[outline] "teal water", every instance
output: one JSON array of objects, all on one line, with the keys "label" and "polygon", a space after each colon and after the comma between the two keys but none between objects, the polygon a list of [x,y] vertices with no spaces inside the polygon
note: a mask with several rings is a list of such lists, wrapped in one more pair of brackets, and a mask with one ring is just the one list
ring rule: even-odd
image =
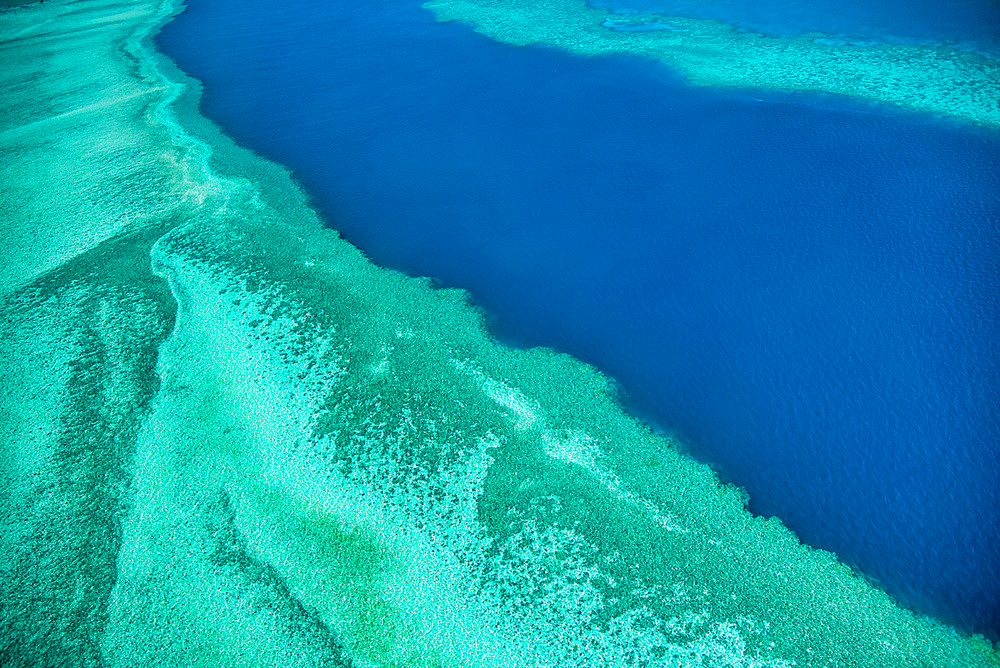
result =
[{"label": "teal water", "polygon": [[638,13],[654,13],[720,20],[744,30],[782,36],[821,34],[824,39],[842,43],[890,43],[943,45],[990,54],[994,57],[1000,55],[997,40],[1000,35],[1000,7],[992,0],[954,0],[950,2],[886,0],[875,2],[833,2],[829,0],[773,0],[751,3],[726,0],[590,0],[588,4],[626,15]]},{"label": "teal water", "polygon": [[781,518],[805,543],[835,552],[907,605],[970,630],[1000,636],[1000,469],[993,454],[1000,435],[997,341],[1000,286],[1000,143],[993,131],[845,99],[779,92],[718,90],[692,86],[657,63],[616,57],[593,59],[553,50],[503,47],[458,24],[440,24],[416,2],[370,3],[362,10],[298,0],[282,10],[196,0],[158,36],[158,44],[207,86],[202,110],[246,144],[292,168],[341,234],[379,263],[470,290],[504,340],[556,348],[595,365],[618,382],[633,411],[683,439],[690,452],[748,491],[752,512]]},{"label": "teal water", "polygon": [[0,664],[14,666],[582,666],[997,665],[991,644],[909,612],[825,553],[805,547],[779,522],[749,515],[742,494],[619,410],[610,382],[592,368],[551,350],[514,351],[496,344],[464,294],[379,268],[322,223],[286,171],[236,146],[196,112],[198,87],[152,50],[148,37],[174,9],[156,4],[83,0],[39,3],[0,13],[1,144],[0,189],[5,263],[0,310],[1,532],[10,557],[0,564]]}]

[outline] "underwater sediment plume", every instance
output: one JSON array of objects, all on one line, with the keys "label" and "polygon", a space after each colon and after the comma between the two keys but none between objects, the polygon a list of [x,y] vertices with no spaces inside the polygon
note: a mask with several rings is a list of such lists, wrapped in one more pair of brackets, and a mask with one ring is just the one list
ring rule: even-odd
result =
[{"label": "underwater sediment plume", "polygon": [[109,666],[661,667],[1000,666],[994,645],[904,609],[829,553],[803,546],[779,521],[750,515],[743,494],[621,410],[609,379],[568,356],[544,349],[517,351],[496,344],[464,293],[377,267],[320,221],[286,171],[235,146],[197,113],[198,87],[153,50],[149,38],[178,8],[151,0],[54,0],[0,10],[0,220],[4,262],[0,270],[0,541],[0,666]]},{"label": "underwater sediment plume", "polygon": [[659,59],[682,73],[693,84],[808,91],[838,94],[920,111],[941,114],[987,126],[1000,127],[1000,62],[980,55],[944,47],[891,44],[858,45],[829,43],[821,33],[792,37],[771,37],[744,31],[717,21],[684,17],[635,14],[621,15],[588,6],[584,0],[431,0],[423,5],[434,12],[440,21],[463,21],[484,35],[501,42],[517,45],[537,44],[551,46],[586,55],[629,53]]}]

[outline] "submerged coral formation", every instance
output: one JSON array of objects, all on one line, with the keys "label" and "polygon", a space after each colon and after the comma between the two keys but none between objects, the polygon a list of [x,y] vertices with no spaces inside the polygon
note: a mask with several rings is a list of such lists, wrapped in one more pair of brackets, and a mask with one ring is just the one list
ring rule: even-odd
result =
[{"label": "submerged coral formation", "polygon": [[461,20],[492,39],[515,45],[539,44],[558,47],[580,54],[630,53],[659,59],[680,71],[693,83],[706,86],[727,86],[825,92],[895,105],[918,111],[942,114],[988,126],[1000,126],[1000,62],[975,54],[942,47],[912,46],[893,44],[872,45],[830,44],[817,34],[798,37],[771,37],[737,30],[731,26],[711,20],[636,14],[625,17],[588,6],[584,0],[431,0],[424,5],[442,21]]},{"label": "submerged coral formation", "polygon": [[496,344],[463,294],[380,268],[322,224],[285,171],[236,147],[196,113],[197,87],[152,50],[147,37],[174,9],[148,0],[79,0],[30,5],[0,13],[2,194],[4,270],[0,310],[1,535],[9,555],[0,565],[0,663],[6,666],[858,666],[999,665],[992,645],[911,613],[824,552],[804,547],[781,523],[748,514],[742,494],[621,411],[607,378],[567,356],[547,350],[514,351]]}]

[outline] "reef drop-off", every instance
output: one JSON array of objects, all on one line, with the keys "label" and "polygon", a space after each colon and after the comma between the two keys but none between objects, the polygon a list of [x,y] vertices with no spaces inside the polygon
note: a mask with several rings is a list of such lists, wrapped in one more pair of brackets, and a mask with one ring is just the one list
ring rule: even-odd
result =
[{"label": "reef drop-off", "polygon": [[501,666],[987,666],[999,663],[992,645],[911,613],[825,553],[805,547],[779,523],[748,514],[742,494],[621,411],[608,380],[586,365],[549,350],[514,351],[496,344],[464,294],[377,267],[323,224],[285,171],[235,146],[196,113],[198,87],[152,50],[148,38],[176,9],[169,4],[81,0],[20,6],[0,13],[0,79],[5,92],[0,123],[4,248],[0,314],[2,536],[9,555],[2,565],[0,663],[11,666]]}]

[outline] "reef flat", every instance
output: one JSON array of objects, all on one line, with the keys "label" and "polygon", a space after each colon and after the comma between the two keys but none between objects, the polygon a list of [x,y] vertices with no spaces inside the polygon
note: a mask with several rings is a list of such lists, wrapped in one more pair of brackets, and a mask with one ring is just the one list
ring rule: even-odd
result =
[{"label": "reef flat", "polygon": [[584,0],[432,0],[423,5],[434,12],[440,21],[462,21],[489,38],[512,45],[547,45],[586,55],[628,53],[655,58],[675,68],[696,85],[796,90],[839,94],[919,111],[941,114],[988,126],[1000,127],[1000,62],[979,55],[947,48],[888,44],[866,46],[824,43],[822,34],[778,38],[742,31],[719,21],[681,17],[637,14],[621,15],[588,6]]},{"label": "reef flat", "polygon": [[23,6],[0,13],[2,197],[0,220],[5,257],[0,310],[0,534],[9,554],[0,566],[0,664],[7,666],[999,666],[993,645],[913,614],[826,553],[803,546],[781,523],[748,514],[743,494],[620,410],[610,382],[588,366],[550,350],[515,351],[496,344],[464,294],[377,267],[325,225],[284,170],[238,148],[196,114],[198,87],[152,50],[148,37],[175,9],[166,3],[75,0]]}]

